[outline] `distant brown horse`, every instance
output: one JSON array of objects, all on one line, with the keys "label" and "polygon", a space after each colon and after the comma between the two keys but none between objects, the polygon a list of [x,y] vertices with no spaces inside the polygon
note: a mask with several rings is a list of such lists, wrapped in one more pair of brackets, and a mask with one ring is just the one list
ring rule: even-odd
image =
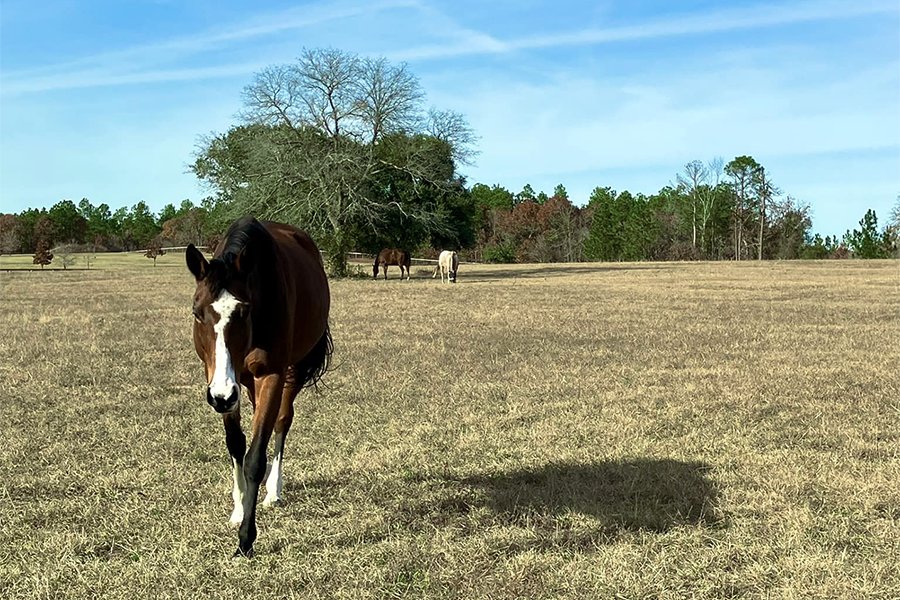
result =
[{"label": "distant brown horse", "polygon": [[[294,398],[303,387],[315,384],[327,369],[333,348],[328,323],[330,300],[328,284],[319,251],[309,235],[292,226],[245,217],[233,223],[209,262],[191,243],[186,250],[186,263],[198,283],[193,299],[193,341],[198,355],[204,361],[207,381],[206,401],[223,416],[227,446],[233,462],[234,506],[230,521],[239,528],[239,546],[235,556],[250,555],[257,535],[256,512],[259,489],[266,474],[268,441],[273,440],[273,464],[266,483],[267,493],[263,505],[281,504],[282,460],[285,438],[292,423]],[[254,409],[249,450],[240,423],[240,385],[244,385]]]},{"label": "distant brown horse", "polygon": [[379,272],[379,267],[383,267],[384,279],[387,280],[388,265],[396,265],[400,267],[401,273],[401,281],[403,278],[403,272],[405,267],[407,281],[410,277],[410,272],[411,258],[410,254],[407,250],[399,249],[382,249],[376,257],[373,267],[374,279],[377,279]]}]

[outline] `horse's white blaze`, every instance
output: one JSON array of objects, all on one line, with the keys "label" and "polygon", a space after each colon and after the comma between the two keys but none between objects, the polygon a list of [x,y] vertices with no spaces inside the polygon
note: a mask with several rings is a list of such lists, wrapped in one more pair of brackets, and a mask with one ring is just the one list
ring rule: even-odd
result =
[{"label": "horse's white blaze", "polygon": [[237,384],[230,354],[226,345],[224,332],[236,308],[241,304],[229,291],[223,291],[217,300],[211,304],[212,309],[218,314],[220,320],[214,325],[215,339],[215,364],[213,378],[209,385],[209,390],[213,397],[220,398],[228,398]]},{"label": "horse's white blaze", "polygon": [[266,483],[267,494],[263,502],[264,505],[270,505],[278,503],[281,499],[281,494],[283,487],[282,469],[283,441],[283,433],[275,433],[272,438],[273,446],[276,450],[268,477]]},{"label": "horse's white blaze", "polygon": [[237,526],[242,523],[244,516],[244,506],[243,506],[246,487],[246,483],[241,466],[239,466],[236,460],[232,457],[233,467],[233,479],[234,485],[232,495],[234,502],[234,509],[230,518],[230,524]]}]

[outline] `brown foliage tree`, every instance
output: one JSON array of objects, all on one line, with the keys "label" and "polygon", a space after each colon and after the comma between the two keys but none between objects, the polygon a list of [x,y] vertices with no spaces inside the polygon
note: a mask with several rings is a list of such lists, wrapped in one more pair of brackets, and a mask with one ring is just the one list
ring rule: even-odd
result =
[{"label": "brown foliage tree", "polygon": [[176,246],[183,246],[191,243],[197,246],[201,246],[203,242],[203,229],[206,223],[207,217],[207,213],[205,209],[196,207],[188,210],[183,213],[164,222],[161,237],[167,240]]},{"label": "brown foliage tree", "polygon": [[212,254],[220,242],[221,236],[217,234],[212,234],[207,237],[204,245],[207,253]]},{"label": "brown foliage tree", "polygon": [[37,246],[42,240],[47,244],[48,251],[52,246],[55,230],[53,223],[49,217],[43,214],[37,221],[34,226],[34,237]]},{"label": "brown foliage tree", "polygon": [[584,242],[588,233],[590,220],[585,218],[585,211],[574,206],[568,198],[553,196],[541,204],[529,199],[518,203],[511,210],[495,209],[491,215],[491,234],[487,247],[501,250],[517,262],[575,262],[584,260]]},{"label": "brown foliage tree", "polygon": [[51,251],[49,242],[42,237],[38,242],[36,251],[33,257],[33,264],[40,264],[42,271],[44,266],[50,264],[53,259],[53,255]]},{"label": "brown foliage tree", "polygon": [[154,263],[154,268],[156,265],[156,259],[160,256],[166,253],[162,246],[162,240],[161,236],[155,236],[151,241],[145,253],[145,257],[153,259]]}]

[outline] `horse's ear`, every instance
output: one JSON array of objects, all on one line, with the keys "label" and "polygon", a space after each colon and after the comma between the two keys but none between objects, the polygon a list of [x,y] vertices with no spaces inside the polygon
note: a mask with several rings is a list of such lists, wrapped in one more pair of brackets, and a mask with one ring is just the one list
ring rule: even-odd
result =
[{"label": "horse's ear", "polygon": [[208,264],[208,262],[203,255],[193,244],[189,244],[185,253],[187,266],[191,272],[195,277],[198,282],[206,275]]},{"label": "horse's ear", "polygon": [[253,268],[254,264],[254,259],[252,251],[248,249],[248,246],[244,246],[239,252],[235,258],[233,263],[236,270],[239,274],[244,276],[248,275]]}]

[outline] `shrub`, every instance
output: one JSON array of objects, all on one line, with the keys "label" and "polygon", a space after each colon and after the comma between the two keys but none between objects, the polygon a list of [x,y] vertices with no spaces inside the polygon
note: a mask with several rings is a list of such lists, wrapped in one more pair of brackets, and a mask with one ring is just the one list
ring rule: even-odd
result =
[{"label": "shrub", "polygon": [[516,254],[516,249],[510,244],[505,243],[497,245],[491,245],[484,248],[483,255],[483,260],[488,263],[502,263],[506,264],[515,262]]}]

